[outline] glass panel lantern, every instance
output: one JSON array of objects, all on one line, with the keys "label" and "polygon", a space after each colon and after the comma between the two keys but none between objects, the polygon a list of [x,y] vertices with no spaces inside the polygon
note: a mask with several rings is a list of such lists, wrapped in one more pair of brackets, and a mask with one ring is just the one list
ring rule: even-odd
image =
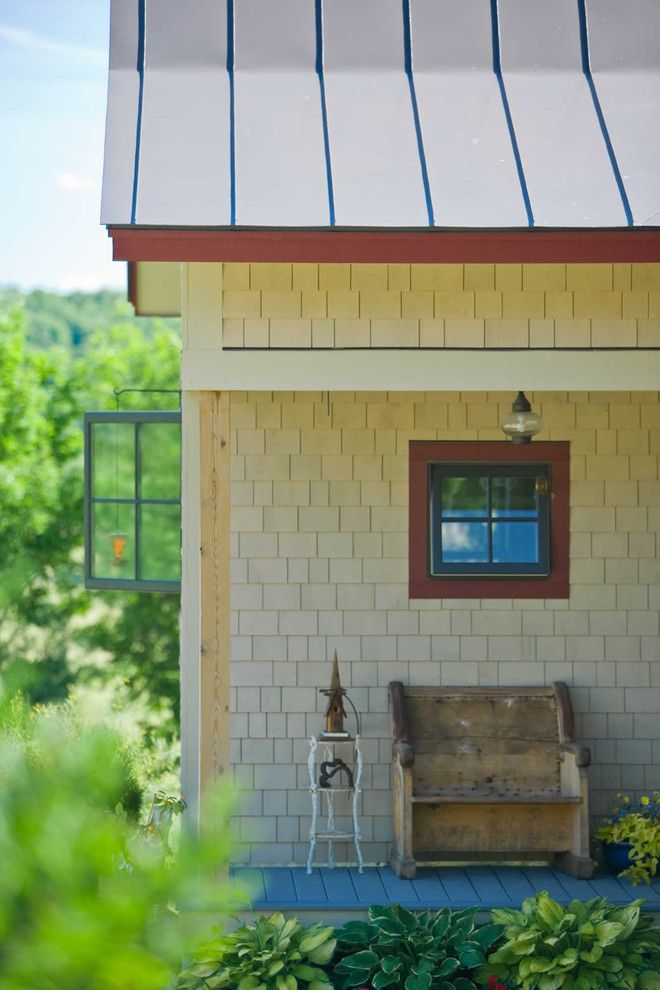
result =
[{"label": "glass panel lantern", "polygon": [[181,549],[181,415],[179,411],[114,411],[86,413],[84,419],[85,441],[85,584],[87,588],[176,592],[180,591]]}]

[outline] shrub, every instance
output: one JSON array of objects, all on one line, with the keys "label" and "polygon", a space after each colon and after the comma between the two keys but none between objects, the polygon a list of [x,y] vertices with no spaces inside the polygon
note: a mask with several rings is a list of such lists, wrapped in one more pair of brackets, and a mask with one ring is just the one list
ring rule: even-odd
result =
[{"label": "shrub", "polygon": [[483,980],[496,975],[510,987],[525,990],[630,990],[660,990],[660,933],[652,928],[651,918],[640,915],[640,900],[620,909],[597,897],[585,903],[574,901],[565,909],[555,902],[545,891],[524,901],[521,911],[502,909],[492,910],[493,921],[504,926],[505,943],[489,955],[487,964],[478,974]]},{"label": "shrub", "polygon": [[476,928],[474,922],[478,908],[453,912],[449,909],[415,914],[397,905],[385,907],[375,906],[369,909],[369,922],[351,921],[336,931],[341,959],[334,967],[338,987],[342,990],[369,986],[376,990],[384,990],[389,987],[393,990],[475,990],[475,984],[471,978],[475,970],[485,962],[485,952],[500,936],[502,929],[497,924]]},{"label": "shrub", "polygon": [[321,967],[330,962],[336,946],[332,928],[314,925],[306,930],[296,918],[286,920],[280,912],[267,917],[256,916],[254,922],[233,932],[220,935],[199,950],[193,963],[180,974],[177,986],[178,990],[217,990],[221,988],[236,988],[240,990],[312,990],[333,990],[328,975]]},{"label": "shrub", "polygon": [[[4,990],[60,990],[163,990],[171,986],[187,941],[169,905],[206,902],[211,884],[211,872],[227,854],[224,829],[216,830],[194,846],[183,841],[177,862],[164,869],[162,850],[137,834],[135,824],[112,809],[125,795],[131,776],[123,757],[122,739],[107,730],[73,732],[60,712],[32,713],[17,703],[0,712],[0,986]],[[132,877],[117,875],[117,865],[128,857],[132,865]],[[217,902],[222,884],[212,877]]]}]

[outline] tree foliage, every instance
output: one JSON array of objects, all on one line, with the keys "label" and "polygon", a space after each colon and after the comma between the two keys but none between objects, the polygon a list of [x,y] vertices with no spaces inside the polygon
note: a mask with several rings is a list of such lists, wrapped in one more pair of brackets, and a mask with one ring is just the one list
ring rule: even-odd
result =
[{"label": "tree foliage", "polygon": [[[179,374],[179,336],[161,325],[147,337],[131,321],[122,322],[89,336],[84,356],[61,349],[38,350],[27,343],[26,311],[16,308],[0,320],[0,539],[3,550],[0,566],[0,673],[9,687],[21,686],[32,701],[42,702],[64,698],[74,680],[104,673],[121,677],[135,695],[147,697],[156,708],[170,710],[170,731],[174,731],[178,704],[178,597],[84,591],[82,580],[83,506],[82,414],[85,409],[115,409],[115,390],[124,388],[177,389]],[[121,408],[177,408],[176,394],[135,393],[120,396]],[[79,295],[54,298],[75,309]]]}]

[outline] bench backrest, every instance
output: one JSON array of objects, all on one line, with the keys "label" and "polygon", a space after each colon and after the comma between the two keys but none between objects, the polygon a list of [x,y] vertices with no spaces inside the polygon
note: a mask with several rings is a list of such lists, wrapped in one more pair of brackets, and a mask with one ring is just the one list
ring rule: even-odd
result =
[{"label": "bench backrest", "polygon": [[512,794],[558,795],[560,791],[560,730],[557,698],[553,688],[407,688],[403,689],[407,737],[415,752],[413,772],[415,794],[432,794],[445,790],[483,794]]}]

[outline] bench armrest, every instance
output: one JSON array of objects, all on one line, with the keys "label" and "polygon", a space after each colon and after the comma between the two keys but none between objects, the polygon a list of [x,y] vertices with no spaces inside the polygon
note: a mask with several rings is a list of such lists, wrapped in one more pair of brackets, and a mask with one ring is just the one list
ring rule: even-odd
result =
[{"label": "bench armrest", "polygon": [[408,743],[400,740],[398,740],[393,743],[392,751],[394,760],[399,762],[402,767],[407,768],[414,766],[414,750]]},{"label": "bench armrest", "polygon": [[561,752],[572,754],[575,758],[576,765],[579,767],[588,767],[591,763],[591,752],[589,747],[579,745],[573,742],[563,742],[561,745]]}]

